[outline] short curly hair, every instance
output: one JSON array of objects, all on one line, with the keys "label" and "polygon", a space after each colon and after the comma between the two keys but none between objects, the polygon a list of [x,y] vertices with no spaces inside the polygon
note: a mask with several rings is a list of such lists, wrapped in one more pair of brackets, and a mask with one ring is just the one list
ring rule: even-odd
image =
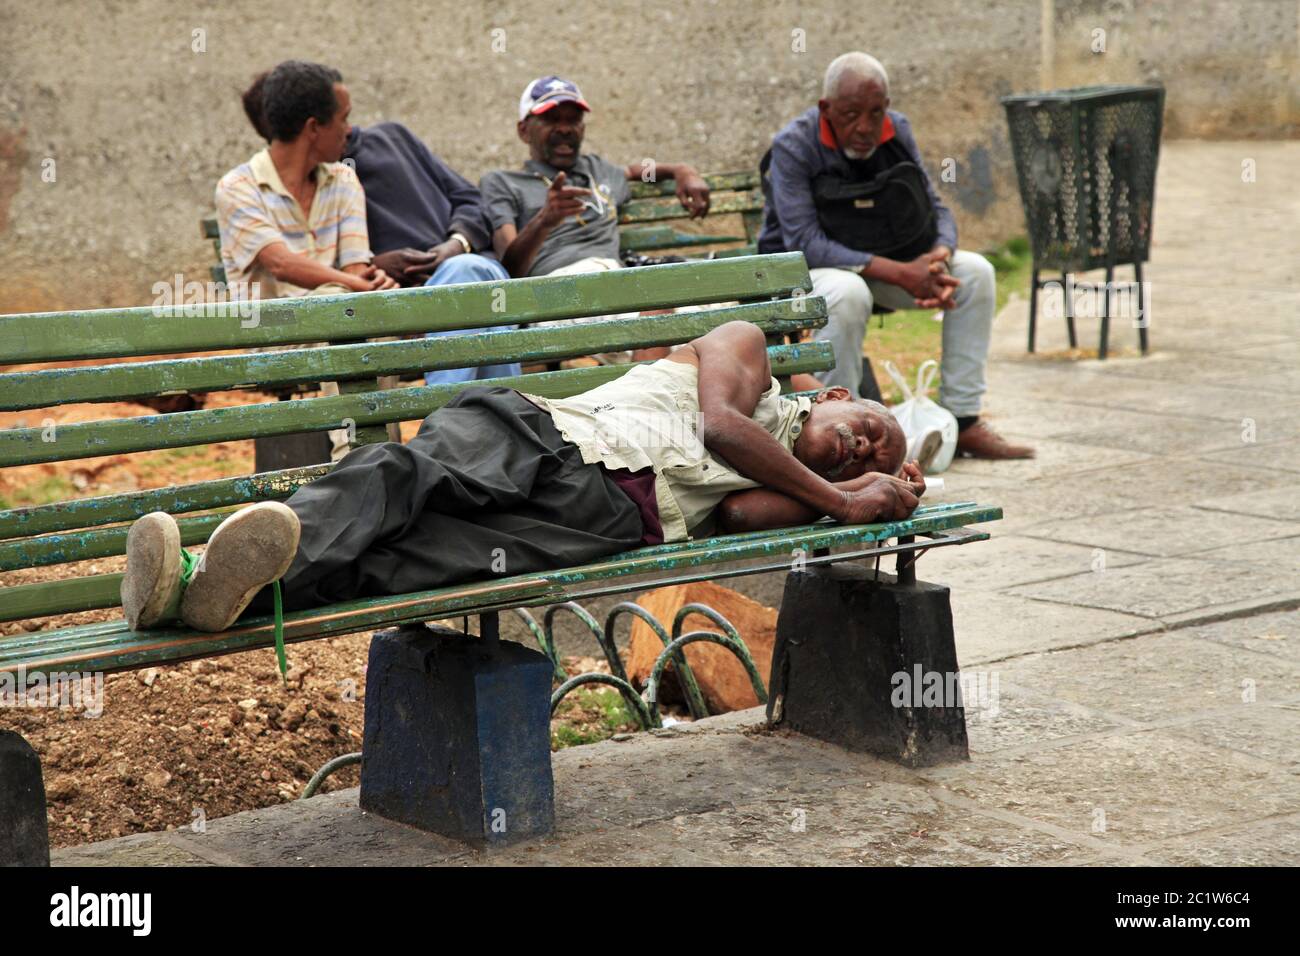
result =
[{"label": "short curly hair", "polygon": [[317,63],[291,60],[280,63],[267,75],[262,85],[262,115],[265,121],[265,130],[258,131],[268,133],[271,139],[288,142],[297,138],[309,118],[315,118],[320,124],[328,123],[338,110],[339,104],[332,87],[343,80],[339,70]]}]

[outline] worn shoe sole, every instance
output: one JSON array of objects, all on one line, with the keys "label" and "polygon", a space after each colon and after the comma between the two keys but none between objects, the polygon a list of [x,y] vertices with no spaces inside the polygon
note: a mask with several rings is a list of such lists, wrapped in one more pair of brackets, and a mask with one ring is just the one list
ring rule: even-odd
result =
[{"label": "worn shoe sole", "polygon": [[210,538],[202,560],[186,589],[181,605],[181,619],[191,628],[210,632],[223,631],[230,627],[261,588],[280,578],[288,569],[297,551],[301,526],[295,513],[280,502],[263,502],[237,512],[222,522]]},{"label": "worn shoe sole", "polygon": [[174,617],[181,589],[180,570],[181,539],[179,529],[173,517],[164,512],[152,512],[138,519],[130,529],[126,545],[127,565],[121,584],[120,594],[128,626],[133,630],[152,627]]}]

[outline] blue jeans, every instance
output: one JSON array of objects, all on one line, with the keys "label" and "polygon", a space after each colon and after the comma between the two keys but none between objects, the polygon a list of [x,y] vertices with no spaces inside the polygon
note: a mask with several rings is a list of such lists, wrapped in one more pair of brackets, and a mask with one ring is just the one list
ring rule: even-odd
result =
[{"label": "blue jeans", "polygon": [[[452,257],[443,262],[426,282],[426,287],[478,282],[507,280],[510,276],[498,262],[476,254],[463,254]],[[516,376],[522,374],[519,362],[478,367],[424,372],[424,378],[427,385],[464,383],[481,379]],[[426,333],[428,338],[449,337],[472,334],[477,330],[456,330],[452,331]],[[502,330],[518,328],[514,325],[493,327]]]}]

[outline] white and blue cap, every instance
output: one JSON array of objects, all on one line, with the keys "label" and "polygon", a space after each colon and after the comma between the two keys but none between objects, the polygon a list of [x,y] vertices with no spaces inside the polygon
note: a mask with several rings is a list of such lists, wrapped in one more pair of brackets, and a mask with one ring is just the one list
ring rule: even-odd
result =
[{"label": "white and blue cap", "polygon": [[590,107],[583,97],[577,85],[572,82],[556,76],[544,76],[528,84],[520,98],[519,117],[521,121],[528,116],[544,113],[560,103],[569,102],[576,103],[583,111],[590,111]]}]

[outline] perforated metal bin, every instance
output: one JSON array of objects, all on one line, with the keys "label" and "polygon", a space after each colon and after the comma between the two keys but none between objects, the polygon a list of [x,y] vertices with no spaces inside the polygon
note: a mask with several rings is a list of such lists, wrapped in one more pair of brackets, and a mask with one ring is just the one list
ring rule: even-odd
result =
[{"label": "perforated metal bin", "polygon": [[[1164,89],[1159,86],[1120,86],[1113,84],[1003,97],[1033,257],[1029,351],[1033,352],[1040,270],[1059,270],[1071,289],[1071,273],[1105,268],[1107,281],[1099,353],[1106,356],[1115,266],[1134,265],[1139,305],[1137,325],[1142,352],[1147,350],[1147,304],[1140,266],[1149,256],[1153,216],[1155,181],[1163,117]],[[1067,296],[1065,311],[1071,346],[1077,346],[1071,297]]]}]

